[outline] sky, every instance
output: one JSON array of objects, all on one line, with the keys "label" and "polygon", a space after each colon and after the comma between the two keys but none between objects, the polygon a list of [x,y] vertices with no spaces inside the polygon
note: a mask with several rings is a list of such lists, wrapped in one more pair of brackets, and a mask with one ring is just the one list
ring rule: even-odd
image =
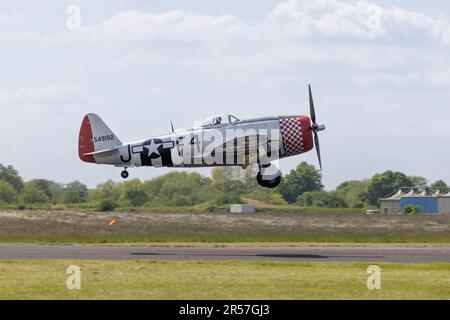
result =
[{"label": "sky", "polygon": [[[189,0],[93,0],[86,1],[3,0],[0,9],[0,106],[1,114],[0,137],[1,163],[14,165],[26,180],[44,178],[64,183],[79,180],[91,187],[109,179],[120,181],[120,169],[82,163],[77,154],[78,133],[83,116],[90,111],[99,114],[122,141],[132,141],[169,132],[171,120],[177,128],[189,128],[195,122],[216,114],[230,113],[242,119],[276,115],[309,114],[307,84],[312,83],[318,121],[327,125],[327,130],[320,133],[323,164],[323,180],[326,188],[331,190],[344,181],[371,177],[375,173],[392,170],[423,176],[432,181],[442,178],[450,183],[450,171],[446,169],[450,153],[450,3],[443,1],[398,0],[394,1],[294,0],[229,0],[225,1]],[[318,166],[315,152],[280,161],[280,168],[285,174],[303,160]],[[165,168],[139,168],[131,170],[131,178],[149,179],[173,170]],[[200,169],[201,174],[208,174],[210,169]]]}]

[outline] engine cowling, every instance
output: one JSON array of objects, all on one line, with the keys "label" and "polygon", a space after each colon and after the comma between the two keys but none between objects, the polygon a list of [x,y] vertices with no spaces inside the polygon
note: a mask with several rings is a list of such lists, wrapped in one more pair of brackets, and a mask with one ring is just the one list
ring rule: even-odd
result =
[{"label": "engine cowling", "polygon": [[280,117],[280,126],[281,134],[283,142],[284,150],[284,156],[291,156],[301,154],[309,151],[314,148],[313,135],[311,121],[309,117],[305,116],[300,116],[296,117]]}]

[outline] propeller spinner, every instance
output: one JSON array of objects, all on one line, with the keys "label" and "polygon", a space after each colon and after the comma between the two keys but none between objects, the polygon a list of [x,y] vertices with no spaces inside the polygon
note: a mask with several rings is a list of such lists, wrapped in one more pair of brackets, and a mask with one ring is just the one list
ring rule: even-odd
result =
[{"label": "propeller spinner", "polygon": [[326,129],[325,125],[318,125],[316,122],[316,117],[314,103],[312,94],[311,85],[309,85],[309,94],[310,110],[310,114],[312,123],[312,127],[311,128],[314,133],[314,140],[318,158],[318,159],[321,171],[322,169],[322,165],[320,147],[319,141],[318,132],[323,131]]}]

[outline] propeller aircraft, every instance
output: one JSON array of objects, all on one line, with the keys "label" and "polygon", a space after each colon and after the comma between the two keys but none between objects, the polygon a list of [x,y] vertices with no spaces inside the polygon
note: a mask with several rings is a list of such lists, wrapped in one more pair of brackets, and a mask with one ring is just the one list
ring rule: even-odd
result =
[{"label": "propeller aircraft", "polygon": [[309,85],[310,117],[302,115],[282,116],[244,120],[240,120],[232,115],[224,115],[211,117],[188,130],[174,130],[170,133],[134,142],[124,143],[117,137],[98,115],[90,113],[85,116],[80,129],[78,150],[80,159],[85,162],[107,165],[123,168],[121,175],[124,179],[129,177],[128,168],[148,166],[157,167],[204,167],[227,166],[241,166],[245,168],[251,165],[257,164],[259,169],[257,180],[260,186],[268,188],[275,188],[281,183],[282,172],[272,163],[277,160],[301,154],[316,148],[319,164],[322,170],[322,163],[318,136],[318,132],[325,130],[325,125],[317,125],[313,96]]}]

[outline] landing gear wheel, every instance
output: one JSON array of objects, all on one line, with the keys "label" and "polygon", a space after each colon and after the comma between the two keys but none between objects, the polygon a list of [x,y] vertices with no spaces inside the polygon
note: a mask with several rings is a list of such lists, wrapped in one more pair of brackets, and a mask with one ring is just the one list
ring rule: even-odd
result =
[{"label": "landing gear wheel", "polygon": [[123,179],[127,179],[129,176],[129,172],[126,170],[125,170],[121,172],[121,176]]},{"label": "landing gear wheel", "polygon": [[257,175],[257,181],[259,185],[263,187],[273,189],[271,188],[276,188],[281,182],[281,175],[271,180],[264,180],[262,175],[260,170]]}]

